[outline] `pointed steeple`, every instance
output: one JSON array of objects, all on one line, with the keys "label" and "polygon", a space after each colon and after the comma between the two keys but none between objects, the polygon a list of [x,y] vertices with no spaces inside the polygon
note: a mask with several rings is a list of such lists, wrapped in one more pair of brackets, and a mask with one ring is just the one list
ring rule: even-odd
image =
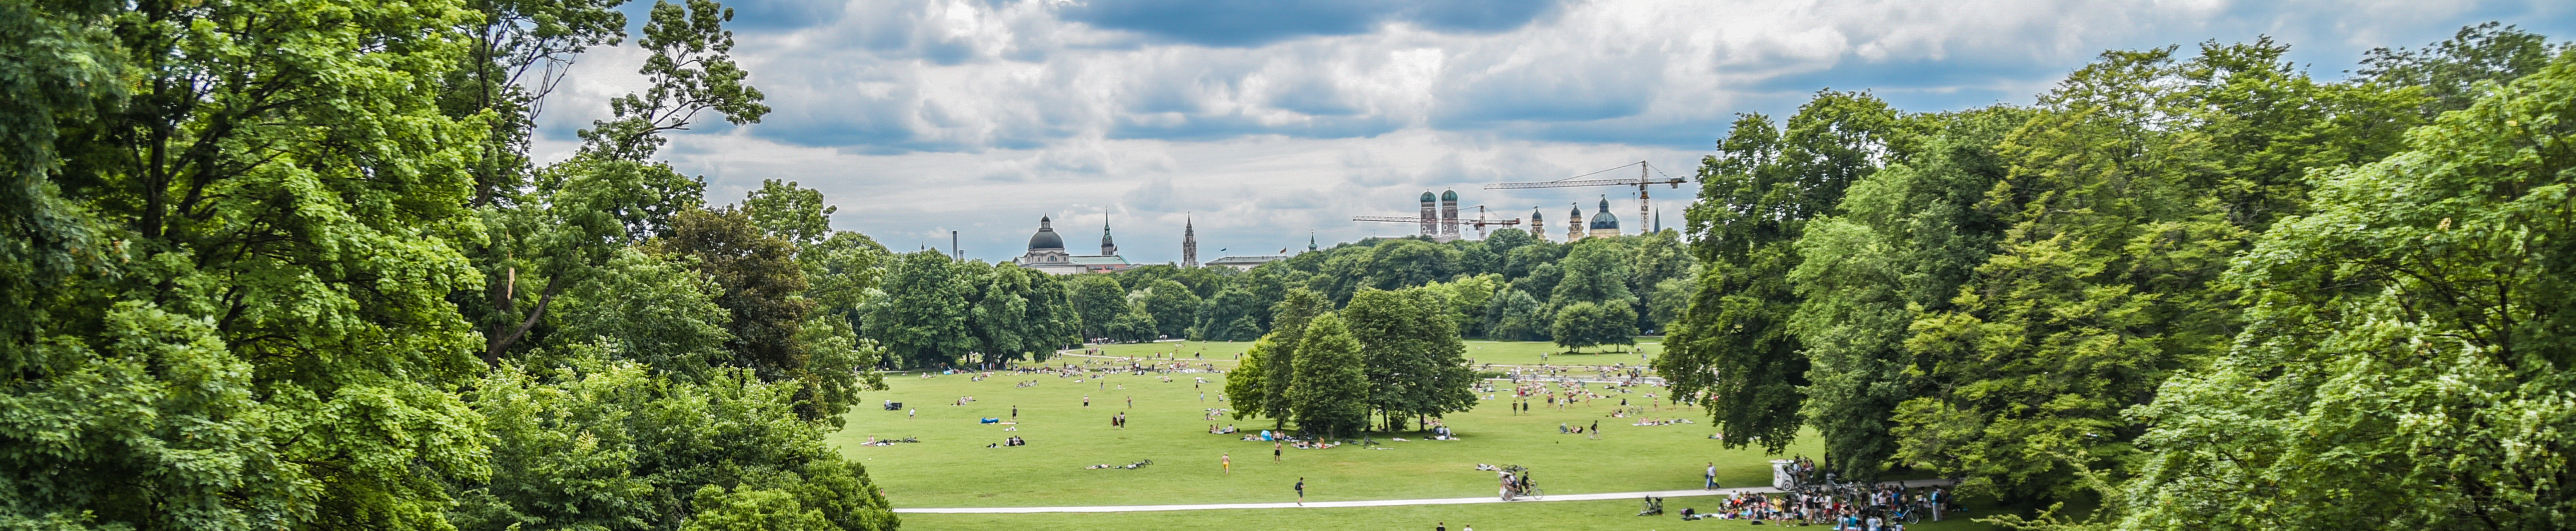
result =
[{"label": "pointed steeple", "polygon": [[1310,241],[1309,246],[1307,250],[1311,252],[1317,250],[1317,246],[1315,238],[1313,231],[1310,230]]},{"label": "pointed steeple", "polygon": [[1194,220],[1189,216],[1185,214],[1185,227],[1181,268],[1198,268],[1198,262],[1196,258],[1196,252],[1197,246],[1194,235]]},{"label": "pointed steeple", "polygon": [[1104,223],[1101,256],[1117,256],[1117,248],[1111,236],[1110,227],[1108,216],[1104,215]]}]

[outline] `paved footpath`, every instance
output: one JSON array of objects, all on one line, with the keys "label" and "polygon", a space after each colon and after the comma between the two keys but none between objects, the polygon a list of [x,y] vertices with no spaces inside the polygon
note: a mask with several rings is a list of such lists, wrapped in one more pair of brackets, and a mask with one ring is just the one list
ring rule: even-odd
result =
[{"label": "paved footpath", "polygon": [[[1511,502],[1505,502],[1496,497],[1341,501],[1310,501],[1300,505],[1293,502],[1261,503],[1153,505],[1104,506],[1006,507],[948,508],[895,508],[896,513],[1002,513],[1115,512],[1231,509],[1257,509],[1359,507],[1496,503],[1530,503],[1534,502],[1633,499],[1651,496],[1666,498],[1727,495],[1740,492],[1754,494],[1783,492],[1777,488],[1764,487],[1683,490],[1580,494],[1553,494],[1540,499],[1525,498]],[[1948,480],[1914,480],[1900,482],[1908,488],[1950,484]]]}]

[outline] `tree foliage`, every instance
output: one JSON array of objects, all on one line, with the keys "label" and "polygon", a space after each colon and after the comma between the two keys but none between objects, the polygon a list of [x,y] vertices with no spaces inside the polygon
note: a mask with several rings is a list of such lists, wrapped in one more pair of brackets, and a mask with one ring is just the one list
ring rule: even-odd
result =
[{"label": "tree foliage", "polygon": [[1348,398],[1362,400],[1368,409],[1383,418],[1388,429],[1399,429],[1406,417],[1435,417],[1451,412],[1465,411],[1476,403],[1471,388],[1477,377],[1466,367],[1465,348],[1448,307],[1450,303],[1436,289],[1426,287],[1392,291],[1364,289],[1356,293],[1350,305],[1339,312],[1354,339],[1359,343],[1369,392]]},{"label": "tree foliage", "polygon": [[1287,399],[1289,414],[1301,432],[1309,435],[1334,438],[1355,433],[1365,427],[1370,413],[1368,401],[1371,389],[1362,347],[1342,318],[1334,313],[1324,313],[1313,318],[1302,333],[1292,366],[1292,383],[1282,396]]},{"label": "tree foliage", "polygon": [[2562,54],[2539,72],[2506,85],[2490,85],[2469,106],[2406,134],[2406,150],[2377,162],[2327,171],[2313,197],[2314,214],[2285,219],[2238,259],[2224,283],[2245,292],[2249,325],[2207,370],[2176,376],[2135,417],[2153,425],[2139,440],[2147,449],[2137,482],[2119,491],[2127,528],[2158,528],[2185,522],[2210,527],[2523,529],[2566,528],[2576,504],[2563,487],[2576,478],[2567,431],[2576,424],[2570,367],[2576,364],[2576,316],[2567,311],[2576,226],[2576,80],[2576,54]]},{"label": "tree foliage", "polygon": [[1742,115],[1719,145],[1720,154],[1705,158],[1697,178],[1702,187],[1700,200],[1688,211],[1693,253],[1705,265],[1699,288],[1680,325],[1670,327],[1666,355],[1655,361],[1658,371],[1670,378],[1678,396],[1709,395],[1703,404],[1713,412],[1727,446],[1758,445],[1777,453],[1793,440],[1802,422],[1799,414],[1809,363],[1788,323],[1801,301],[1785,278],[1801,261],[1794,245],[1809,219],[1832,213],[1851,183],[1911,153],[1916,142],[1894,110],[1869,94],[1825,91],[1800,108],[1781,129],[1761,114]]}]

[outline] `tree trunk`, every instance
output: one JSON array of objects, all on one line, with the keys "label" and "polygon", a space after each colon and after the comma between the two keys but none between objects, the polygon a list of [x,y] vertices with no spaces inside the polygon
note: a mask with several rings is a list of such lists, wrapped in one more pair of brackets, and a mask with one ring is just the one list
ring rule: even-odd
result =
[{"label": "tree trunk", "polygon": [[[559,293],[562,287],[562,282],[565,275],[559,273],[550,277],[546,287],[537,304],[523,321],[508,333],[495,336],[491,339],[483,356],[488,365],[497,366],[501,355],[538,322],[551,302]],[[509,304],[505,299],[504,304]]]}]

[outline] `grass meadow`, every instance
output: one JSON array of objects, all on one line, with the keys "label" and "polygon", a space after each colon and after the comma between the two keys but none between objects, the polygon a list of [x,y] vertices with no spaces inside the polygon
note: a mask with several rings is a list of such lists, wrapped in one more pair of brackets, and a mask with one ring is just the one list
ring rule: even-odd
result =
[{"label": "grass meadow", "polygon": [[[870,393],[829,441],[867,470],[897,508],[1284,502],[1295,500],[1292,484],[1305,477],[1310,501],[1494,496],[1494,474],[1473,469],[1481,464],[1526,466],[1549,494],[1696,489],[1705,463],[1716,462],[1724,486],[1768,484],[1768,457],[1755,450],[1721,448],[1700,412],[1647,405],[1652,386],[1618,391],[1593,384],[1605,399],[1516,415],[1507,407],[1508,385],[1473,410],[1446,417],[1463,441],[1429,441],[1419,432],[1378,434],[1383,450],[1351,445],[1321,450],[1284,449],[1280,463],[1272,463],[1271,444],[1206,433],[1210,424],[1235,426],[1249,433],[1272,426],[1267,419],[1206,418],[1209,409],[1230,407],[1220,399],[1221,373],[1132,374],[1095,372],[1082,378],[1001,374],[980,382],[965,375],[887,375],[890,390]],[[1345,508],[1026,514],[903,514],[907,529],[1429,529],[1434,522],[1471,523],[1481,530],[1536,529],[1650,529],[1747,525],[1742,522],[1682,522],[1674,517],[1635,517],[1638,501],[1605,501]],[[1223,370],[1248,343],[1158,343],[1104,346],[1103,355],[1200,354]],[[1470,342],[1471,351],[1507,363],[1554,348],[1544,343]],[[1642,418],[1692,418],[1691,425],[1632,426],[1641,417],[1607,418],[1623,397],[1644,410]],[[1587,426],[1598,421],[1601,438],[1559,433],[1559,424]],[[1155,464],[1139,469],[1089,470],[1084,466],[1149,460]],[[1802,440],[1787,452],[1814,456],[1820,451],[1813,440]],[[919,438],[921,442],[881,446],[861,445],[869,439]],[[1014,434],[1027,440],[1028,446],[987,448]],[[982,424],[982,418],[1010,419],[1016,406],[1017,424]],[[1113,429],[1110,417],[1125,412],[1128,429]],[[1048,362],[1080,364],[1105,360],[1070,357]],[[1668,501],[1668,511],[1694,506],[1694,500]],[[882,411],[886,399],[906,404],[903,411]],[[1219,461],[1230,454],[1231,472]]]}]

